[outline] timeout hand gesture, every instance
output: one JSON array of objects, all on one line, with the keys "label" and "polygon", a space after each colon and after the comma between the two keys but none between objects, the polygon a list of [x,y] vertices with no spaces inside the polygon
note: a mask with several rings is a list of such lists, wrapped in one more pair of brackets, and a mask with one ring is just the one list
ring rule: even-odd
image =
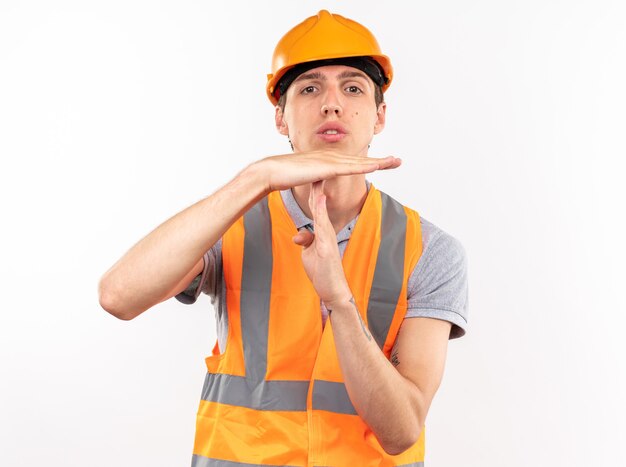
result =
[{"label": "timeout hand gesture", "polygon": [[330,310],[333,303],[341,301],[348,301],[352,295],[344,273],[337,243],[336,234],[328,215],[326,204],[326,197],[323,191],[324,187],[324,180],[312,183],[309,198],[309,206],[314,222],[314,233],[302,228],[293,238],[294,243],[303,246],[302,259],[305,270],[314,287],[321,299]]},{"label": "timeout hand gesture", "polygon": [[396,168],[401,164],[401,160],[392,156],[380,158],[347,155],[332,151],[322,150],[267,157],[257,162],[257,167],[263,174],[267,192],[284,189],[341,176],[371,173],[375,171]]}]

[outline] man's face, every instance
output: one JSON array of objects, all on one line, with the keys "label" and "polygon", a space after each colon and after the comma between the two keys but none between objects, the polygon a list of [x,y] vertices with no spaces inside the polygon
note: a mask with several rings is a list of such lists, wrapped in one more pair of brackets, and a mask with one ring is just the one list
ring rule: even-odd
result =
[{"label": "man's face", "polygon": [[287,91],[285,109],[276,108],[276,127],[281,134],[289,136],[296,152],[326,149],[332,149],[348,154],[365,156],[373,136],[384,129],[386,105],[382,102],[377,109],[375,102],[375,85],[365,73],[358,69],[342,65],[333,65],[315,68],[303,73],[292,83]]}]

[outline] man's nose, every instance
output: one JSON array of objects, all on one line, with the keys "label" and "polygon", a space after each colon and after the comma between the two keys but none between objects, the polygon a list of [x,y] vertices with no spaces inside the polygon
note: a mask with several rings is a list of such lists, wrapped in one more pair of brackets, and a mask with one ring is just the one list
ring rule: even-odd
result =
[{"label": "man's nose", "polygon": [[328,115],[333,113],[337,115],[337,116],[341,116],[343,112],[341,105],[335,92],[329,90],[325,96],[324,102],[321,107],[321,112],[324,116],[328,116]]},{"label": "man's nose", "polygon": [[322,114],[327,115],[330,113],[334,113],[338,116],[341,116],[342,112],[342,107],[338,104],[326,104],[322,105],[321,110]]}]

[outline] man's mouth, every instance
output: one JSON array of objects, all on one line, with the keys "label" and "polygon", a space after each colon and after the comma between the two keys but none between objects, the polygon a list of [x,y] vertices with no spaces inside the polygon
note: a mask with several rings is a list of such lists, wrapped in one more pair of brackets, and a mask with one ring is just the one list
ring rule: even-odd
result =
[{"label": "man's mouth", "polygon": [[342,140],[347,136],[347,132],[345,128],[338,122],[326,122],[326,123],[317,128],[317,136],[323,141],[327,143],[334,143],[338,142]]}]

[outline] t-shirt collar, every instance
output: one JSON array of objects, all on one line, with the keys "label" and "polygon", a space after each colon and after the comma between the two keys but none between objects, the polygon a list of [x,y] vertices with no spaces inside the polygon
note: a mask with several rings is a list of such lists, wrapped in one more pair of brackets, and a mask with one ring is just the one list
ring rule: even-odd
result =
[{"label": "t-shirt collar", "polygon": [[[307,217],[298,204],[290,188],[280,192],[283,202],[297,229],[306,228],[312,229],[313,221]],[[340,242],[349,239],[358,218],[358,215],[348,223],[337,235],[337,241]],[[371,184],[370,182],[366,180],[367,190],[369,191]]]}]

